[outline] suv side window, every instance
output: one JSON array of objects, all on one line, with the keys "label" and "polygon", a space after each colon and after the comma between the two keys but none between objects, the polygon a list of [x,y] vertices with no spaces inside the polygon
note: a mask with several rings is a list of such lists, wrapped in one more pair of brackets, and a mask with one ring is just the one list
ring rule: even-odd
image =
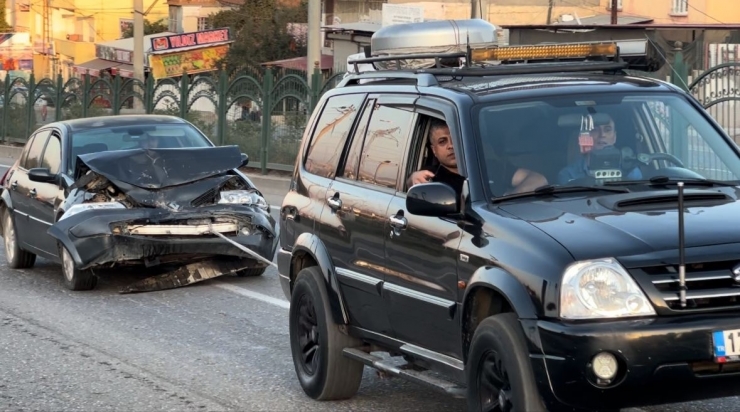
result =
[{"label": "suv side window", "polygon": [[360,162],[358,177],[360,181],[395,189],[399,178],[399,172],[403,164],[407,149],[407,144],[411,134],[416,116],[414,112],[398,108],[391,107],[378,104],[373,109],[368,127]]},{"label": "suv side window", "polygon": [[326,178],[331,178],[335,176],[339,161],[347,138],[357,115],[362,106],[365,96],[364,94],[353,94],[349,95],[338,95],[329,98],[319,118],[306,156],[305,167],[308,172]]},{"label": "suv side window", "polygon": [[23,166],[27,170],[39,167],[42,151],[46,142],[47,138],[50,134],[50,131],[43,131],[36,134],[33,141],[30,146],[28,153]]},{"label": "suv side window", "polygon": [[359,122],[353,137],[351,140],[351,144],[345,161],[343,177],[353,180],[357,180],[360,157],[365,139],[365,137],[369,122],[369,118],[373,111],[376,100],[371,98],[366,104]]},{"label": "suv side window", "polygon": [[61,162],[61,144],[58,136],[52,135],[49,139],[45,149],[43,155],[40,167],[44,168],[48,168],[52,174],[58,173],[60,168]]}]

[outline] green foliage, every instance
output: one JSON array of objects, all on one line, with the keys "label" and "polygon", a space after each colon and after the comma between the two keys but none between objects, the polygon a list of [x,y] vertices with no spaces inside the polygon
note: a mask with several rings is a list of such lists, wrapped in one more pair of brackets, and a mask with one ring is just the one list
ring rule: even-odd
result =
[{"label": "green foliage", "polygon": [[[148,35],[160,33],[168,31],[168,26],[164,23],[164,19],[160,19],[160,20],[152,22],[148,20],[144,20],[144,35]],[[134,36],[133,30],[133,26],[128,27],[122,34],[122,38],[130,38]]]},{"label": "green foliage", "polygon": [[306,53],[305,39],[295,39],[289,32],[289,23],[305,23],[307,19],[307,0],[303,0],[298,7],[287,7],[280,5],[278,0],[253,0],[245,2],[238,9],[222,11],[210,16],[209,23],[214,27],[230,27],[235,40],[223,64],[229,70],[246,66],[253,67],[265,62],[302,56]]}]

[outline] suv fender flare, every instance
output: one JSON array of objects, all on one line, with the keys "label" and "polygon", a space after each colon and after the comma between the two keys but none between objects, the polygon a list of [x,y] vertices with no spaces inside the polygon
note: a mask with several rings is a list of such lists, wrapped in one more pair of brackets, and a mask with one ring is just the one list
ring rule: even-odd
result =
[{"label": "suv fender flare", "polygon": [[[335,323],[340,324],[348,324],[349,320],[333,262],[325,246],[318,236],[312,233],[304,232],[296,240],[292,249],[291,266],[291,272],[292,272],[293,262],[296,257],[296,252],[302,252],[307,254],[312,257],[317,264],[321,271],[326,284],[326,289],[329,300],[330,309]],[[293,282],[297,273],[291,273],[291,282]]]},{"label": "suv fender flare", "polygon": [[469,282],[463,297],[463,312],[464,314],[468,303],[469,293],[478,287],[484,287],[495,291],[502,295],[516,313],[519,319],[538,319],[537,311],[530,295],[524,286],[514,276],[502,269],[497,267],[481,267],[474,273]]}]

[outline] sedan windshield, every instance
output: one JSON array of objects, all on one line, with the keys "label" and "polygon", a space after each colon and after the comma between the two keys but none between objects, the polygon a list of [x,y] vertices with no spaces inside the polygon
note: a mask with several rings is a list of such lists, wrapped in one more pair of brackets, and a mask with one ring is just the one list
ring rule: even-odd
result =
[{"label": "sedan windshield", "polygon": [[70,169],[74,169],[77,155],[113,150],[145,149],[152,148],[185,148],[210,147],[214,145],[194,127],[185,123],[178,124],[155,124],[133,125],[114,127],[105,127],[82,130],[71,134],[71,144]]},{"label": "sedan windshield", "polygon": [[[653,185],[682,180],[712,180],[716,184],[737,183],[740,178],[740,160],[736,147],[719,132],[702,113],[681,96],[661,93],[606,93],[597,95],[590,94],[544,97],[513,103],[483,105],[476,113],[479,126],[482,160],[485,165],[492,195],[497,198],[511,192],[507,178],[516,170],[523,169],[539,173],[544,176],[548,184],[556,187],[575,186],[586,187],[623,185],[631,190],[639,190],[640,184]],[[545,192],[564,193],[552,188]]]}]

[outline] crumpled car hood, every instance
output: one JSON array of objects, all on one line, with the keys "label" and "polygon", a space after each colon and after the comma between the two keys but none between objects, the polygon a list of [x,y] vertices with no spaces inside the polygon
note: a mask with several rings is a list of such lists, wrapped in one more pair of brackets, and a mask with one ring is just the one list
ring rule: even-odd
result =
[{"label": "crumpled car hood", "polygon": [[[114,184],[124,184],[146,189],[159,189],[186,184],[224,173],[241,165],[241,153],[238,146],[221,146],[217,147],[191,148],[170,148],[119,150],[85,154],[78,156],[79,161],[95,173],[103,176]],[[78,163],[77,170],[81,170]]]}]

